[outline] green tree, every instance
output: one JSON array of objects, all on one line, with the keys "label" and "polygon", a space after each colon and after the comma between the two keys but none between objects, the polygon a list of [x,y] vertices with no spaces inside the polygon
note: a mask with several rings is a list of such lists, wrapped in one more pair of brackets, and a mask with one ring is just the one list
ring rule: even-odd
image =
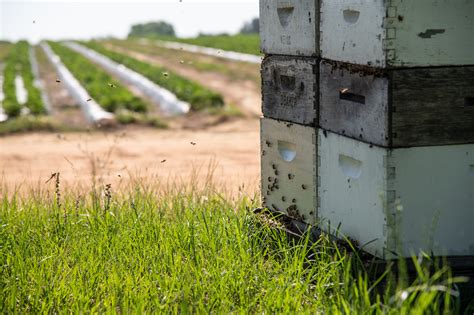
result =
[{"label": "green tree", "polygon": [[174,26],[169,23],[162,21],[152,22],[142,24],[138,24],[132,25],[131,31],[129,33],[128,37],[145,37],[161,35],[170,36],[175,36]]}]

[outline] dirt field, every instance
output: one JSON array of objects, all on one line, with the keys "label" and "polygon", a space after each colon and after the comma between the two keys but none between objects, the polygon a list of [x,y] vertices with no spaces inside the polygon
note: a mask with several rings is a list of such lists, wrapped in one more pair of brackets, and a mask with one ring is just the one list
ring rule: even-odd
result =
[{"label": "dirt field", "polygon": [[218,188],[234,195],[241,189],[248,194],[253,194],[258,187],[259,175],[259,135],[257,118],[230,122],[202,130],[167,130],[161,131],[153,129],[133,128],[128,130],[110,133],[101,132],[56,134],[36,133],[17,135],[0,138],[0,172],[1,176],[0,195],[7,189],[9,194],[16,190],[23,192],[38,188],[54,189],[54,183],[45,184],[51,173],[60,172],[63,188],[79,186],[92,188],[93,179],[99,185],[112,184],[113,188],[118,189],[132,183],[134,179],[139,179],[148,184],[158,184],[181,183],[203,185],[208,181],[208,175],[213,174],[213,179]]},{"label": "dirt field", "polygon": [[[216,117],[197,113],[178,118],[170,123],[170,129],[160,130],[145,127],[131,126],[112,131],[95,130],[90,132],[77,132],[61,134],[51,133],[30,133],[0,137],[0,195],[7,190],[9,195],[15,191],[27,192],[34,188],[54,190],[54,182],[45,183],[52,173],[60,172],[61,182],[64,189],[80,186],[91,190],[94,182],[98,185],[112,184],[112,188],[118,190],[138,180],[146,184],[161,184],[182,183],[201,186],[210,181],[208,176],[213,175],[213,181],[219,189],[233,195],[241,191],[252,195],[258,189],[260,173],[259,141],[260,91],[256,83],[246,79],[234,81],[230,77],[217,73],[199,73],[175,62],[172,66],[172,70],[191,78],[223,94],[226,102],[231,102],[241,110],[245,117],[223,120]],[[87,128],[79,110],[68,96],[66,91],[55,82],[55,72],[40,54],[41,75],[55,110],[54,117],[70,125],[81,125]],[[170,66],[169,60],[136,53],[135,57],[154,63],[164,63]]]}]

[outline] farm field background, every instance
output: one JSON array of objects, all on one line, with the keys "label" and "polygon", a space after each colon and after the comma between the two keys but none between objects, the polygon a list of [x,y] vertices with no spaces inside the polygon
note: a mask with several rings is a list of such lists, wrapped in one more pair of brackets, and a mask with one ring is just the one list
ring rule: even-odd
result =
[{"label": "farm field background", "polygon": [[[414,258],[415,273],[409,277],[402,263],[399,275],[388,269],[374,271],[349,241],[343,245],[324,234],[312,243],[308,234],[296,240],[286,229],[289,222],[268,216],[260,206],[260,153],[261,84],[259,58],[258,18],[246,22],[239,35],[199,35],[195,37],[167,35],[117,37],[103,35],[70,37],[66,22],[67,35],[59,39],[0,41],[0,105],[0,309],[2,313],[261,313],[344,314],[449,313],[458,311],[461,303],[458,288],[466,279],[452,277],[449,268],[440,267],[427,255]],[[258,61],[243,62],[210,55],[160,47],[156,40],[183,43],[255,55]],[[17,24],[29,36],[45,23],[35,15],[26,24]],[[96,12],[90,10],[79,19],[78,28],[88,28]],[[116,17],[102,13],[94,26],[99,28]],[[170,28],[165,22],[150,22],[144,26]],[[79,10],[65,14],[73,20]],[[134,12],[124,10],[123,21]],[[225,3],[224,10],[230,19],[232,14]],[[54,24],[63,17],[57,14]],[[107,13],[116,9],[106,6]]]},{"label": "farm field background", "polygon": [[[48,43],[90,94],[106,111],[115,112],[119,124],[106,129],[91,125],[85,120],[76,102],[64,87],[41,47],[34,47],[40,68],[40,78],[52,104],[53,110],[48,116],[22,116],[10,120],[0,125],[0,132],[6,134],[23,130],[31,132],[1,137],[0,166],[2,171],[3,191],[27,191],[53,172],[62,171],[64,184],[88,186],[92,172],[100,172],[103,182],[119,183],[124,181],[124,177],[146,169],[148,180],[180,178],[187,178],[198,168],[206,168],[209,163],[216,163],[216,176],[226,179],[225,185],[232,195],[243,184],[247,193],[255,193],[259,179],[258,134],[258,118],[260,114],[260,97],[258,77],[258,66],[201,55],[181,52],[139,44],[132,40],[107,40],[99,42],[82,42],[82,44],[126,65],[172,91],[197,108],[185,116],[173,118],[161,117],[156,104],[132,87],[112,76],[99,66],[61,43],[52,42]],[[96,165],[96,170],[92,169],[89,153],[99,160],[106,155],[113,165],[109,170],[103,165]],[[42,130],[49,130],[53,133],[36,133]],[[8,47],[5,43],[2,47],[5,52]]]},{"label": "farm field background", "polygon": [[[259,144],[260,88],[253,76],[258,76],[258,67],[187,53],[154,49],[134,41],[106,40],[85,45],[92,47],[100,45],[109,51],[155,66],[166,64],[169,71],[193,80],[221,94],[226,103],[231,102],[238,112],[227,116],[224,112],[194,111],[182,117],[169,119],[165,129],[133,123],[105,129],[76,120],[77,131],[31,132],[0,137],[1,196],[2,256],[11,263],[3,267],[3,297],[0,301],[2,310],[43,311],[77,310],[153,312],[167,310],[186,312],[337,312],[384,312],[456,310],[458,302],[451,288],[458,279],[451,279],[446,268],[433,273],[420,265],[416,279],[399,281],[385,274],[379,280],[369,280],[368,271],[357,259],[324,238],[312,246],[307,241],[293,243],[274,228],[280,224],[248,211],[259,206]],[[45,84],[58,111],[50,116],[68,120],[63,111],[81,112],[56,80],[40,48],[36,48],[43,78],[50,78]],[[130,96],[133,90],[103,73],[106,82],[105,91],[116,91],[119,86]],[[83,69],[94,65],[65,47],[53,44],[59,53],[69,54],[84,63]],[[247,76],[232,76],[239,66]],[[391,285],[383,289],[377,284],[387,280]],[[143,99],[138,92],[131,100]],[[84,83],[97,82],[83,77]],[[148,110],[154,105],[145,100]],[[33,238],[34,247],[27,247]],[[137,276],[141,284],[136,287]]]}]

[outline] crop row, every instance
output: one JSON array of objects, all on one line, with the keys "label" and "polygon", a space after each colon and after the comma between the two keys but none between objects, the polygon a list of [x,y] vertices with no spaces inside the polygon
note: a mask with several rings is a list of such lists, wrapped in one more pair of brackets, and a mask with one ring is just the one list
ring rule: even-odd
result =
[{"label": "crop row", "polygon": [[167,41],[178,42],[207,47],[243,53],[256,55],[260,55],[260,39],[259,35],[249,34],[240,34],[236,35],[204,35],[194,38],[161,37],[159,39]]},{"label": "crop row", "polygon": [[132,94],[127,88],[120,85],[104,70],[80,54],[65,46],[55,42],[48,42],[53,51],[60,57],[62,62],[76,78],[87,91],[94,100],[98,103],[106,110],[110,112],[114,112],[122,108],[138,112],[146,112],[148,108],[147,104],[139,98]]},{"label": "crop row", "polygon": [[181,100],[188,102],[193,110],[202,110],[206,108],[212,108],[221,107],[225,104],[222,95],[214,92],[193,81],[187,79],[169,71],[168,69],[146,63],[120,53],[106,49],[97,42],[92,41],[80,43],[104,55],[118,63],[120,63],[133,70],[141,74],[158,85],[172,92]]},{"label": "crop row", "polygon": [[30,45],[25,41],[20,41],[10,49],[9,53],[5,60],[4,79],[3,89],[5,97],[3,103],[3,107],[6,114],[11,117],[17,116],[21,113],[22,105],[18,101],[16,95],[15,79],[17,75],[20,75],[23,80],[28,96],[25,105],[30,111],[31,113],[36,115],[45,113],[46,111],[41,96],[41,91],[34,85],[35,79],[32,70],[29,55]]},{"label": "crop row", "polygon": [[10,43],[5,41],[1,41],[0,39],[0,62],[1,62],[5,59],[9,52],[11,47],[14,46]]}]

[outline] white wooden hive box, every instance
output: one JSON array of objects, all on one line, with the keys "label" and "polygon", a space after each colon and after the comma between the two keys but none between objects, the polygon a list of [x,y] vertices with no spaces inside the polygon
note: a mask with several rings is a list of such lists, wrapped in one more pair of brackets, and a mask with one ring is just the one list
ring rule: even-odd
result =
[{"label": "white wooden hive box", "polygon": [[407,257],[422,251],[439,256],[462,256],[474,254],[474,144],[442,146],[389,149],[374,146],[320,129],[318,143],[320,185],[318,189],[319,201],[318,214],[321,226],[324,230],[338,233],[357,241],[365,251],[385,259],[401,256]]},{"label": "white wooden hive box", "polygon": [[319,56],[327,59],[376,67],[404,67],[466,65],[474,65],[474,43],[472,39],[474,30],[474,0],[432,0],[414,1],[392,0],[260,0],[260,20],[261,48],[264,53],[271,54],[302,56]]},{"label": "white wooden hive box", "polygon": [[317,206],[316,186],[317,187],[316,137],[315,128],[275,120],[262,117],[261,122],[261,181],[264,206],[272,210],[286,214],[291,217],[315,225],[317,216],[316,212]]}]

